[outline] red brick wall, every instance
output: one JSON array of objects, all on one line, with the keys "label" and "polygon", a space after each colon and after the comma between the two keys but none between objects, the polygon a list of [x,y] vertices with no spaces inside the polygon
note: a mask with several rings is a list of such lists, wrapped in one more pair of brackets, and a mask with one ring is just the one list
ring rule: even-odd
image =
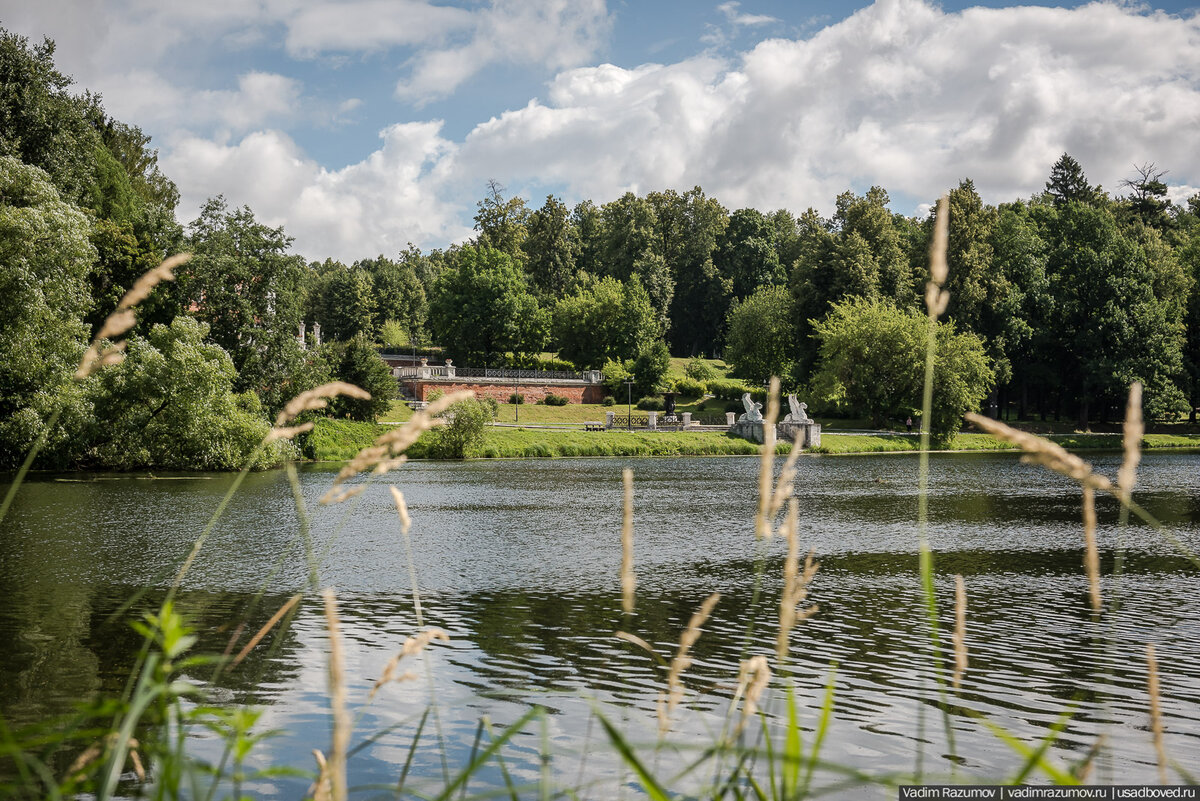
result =
[{"label": "red brick wall", "polygon": [[[405,382],[409,389],[418,400],[428,400],[428,396],[434,391],[439,390],[444,393],[462,390],[472,390],[478,397],[491,397],[502,403],[506,403],[511,395],[519,389],[512,384],[482,384],[463,381],[448,382],[444,381],[430,382],[413,380]],[[571,403],[600,403],[604,396],[604,387],[599,385],[543,385],[521,384],[519,390],[526,403],[534,403],[545,398],[547,394],[554,394],[568,398]]]}]

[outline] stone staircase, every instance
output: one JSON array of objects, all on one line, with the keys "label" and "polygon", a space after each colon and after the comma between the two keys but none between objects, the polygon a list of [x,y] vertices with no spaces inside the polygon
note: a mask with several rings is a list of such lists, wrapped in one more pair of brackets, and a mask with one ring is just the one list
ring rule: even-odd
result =
[{"label": "stone staircase", "polygon": [[401,400],[413,410],[418,410],[423,409],[429,404],[425,401],[419,400],[415,398],[403,382],[398,382],[398,395]]}]

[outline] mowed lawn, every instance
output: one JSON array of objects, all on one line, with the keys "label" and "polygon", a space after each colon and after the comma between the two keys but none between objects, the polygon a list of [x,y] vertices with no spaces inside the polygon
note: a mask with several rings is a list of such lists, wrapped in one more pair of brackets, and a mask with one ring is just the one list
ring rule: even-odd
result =
[{"label": "mowed lawn", "polygon": [[[489,426],[484,430],[483,441],[468,452],[471,458],[492,458],[614,456],[753,455],[758,449],[755,444],[720,432],[655,432],[618,430],[595,432],[557,428]],[[319,461],[340,461],[349,459],[395,425],[322,419],[306,439],[308,456]],[[833,455],[919,451],[919,436],[902,434],[875,435],[823,433],[821,447],[812,449],[813,454]],[[960,451],[1011,450],[1015,447],[985,434],[961,433],[942,449]],[[1092,435],[1051,436],[1066,448],[1082,450],[1120,448],[1120,437]],[[1200,448],[1200,435],[1152,435],[1144,437],[1143,447],[1147,449]],[[426,434],[409,449],[409,457],[427,458],[430,434]],[[790,452],[791,443],[779,442],[776,451],[782,455]]]}]

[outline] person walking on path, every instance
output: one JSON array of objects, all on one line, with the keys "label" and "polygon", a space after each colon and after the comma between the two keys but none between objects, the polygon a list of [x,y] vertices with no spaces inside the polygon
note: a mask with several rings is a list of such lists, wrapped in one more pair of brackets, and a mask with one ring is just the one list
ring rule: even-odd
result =
[{"label": "person walking on path", "polygon": [[906,424],[908,433],[912,432],[913,421],[911,417],[912,416],[908,416],[906,420]]}]

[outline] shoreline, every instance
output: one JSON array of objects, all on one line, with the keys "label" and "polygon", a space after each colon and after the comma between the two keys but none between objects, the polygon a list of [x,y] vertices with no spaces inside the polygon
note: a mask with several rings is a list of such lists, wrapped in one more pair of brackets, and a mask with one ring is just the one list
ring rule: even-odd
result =
[{"label": "shoreline", "polygon": [[[466,460],[492,459],[717,456],[749,456],[759,454],[758,444],[719,432],[672,432],[586,431],[576,428],[489,427],[485,428],[483,441],[469,450]],[[393,425],[324,420],[313,431],[305,448],[308,462],[345,462]],[[921,454],[916,435],[884,433],[856,434],[823,433],[821,446],[802,453],[806,456],[843,456],[873,454]],[[933,448],[928,453],[973,453],[995,451],[1020,452],[1018,447],[981,433],[959,433],[947,447]],[[1120,438],[1105,434],[1063,434],[1046,437],[1070,451],[1121,451]],[[1143,438],[1142,451],[1168,450],[1173,451],[1200,450],[1200,435],[1149,434]],[[410,460],[429,459],[429,440],[424,435],[407,451]],[[790,443],[778,443],[776,455],[787,455],[791,449]]]},{"label": "shoreline", "polygon": [[[487,428],[484,443],[462,460],[437,458],[428,454],[429,442],[424,436],[408,450],[409,461],[477,461],[490,460],[718,457],[746,457],[759,455],[758,444],[716,432],[592,432],[562,428]],[[310,444],[311,455],[296,460],[297,465],[339,465],[348,462],[364,447],[370,446],[379,434],[395,426],[387,423],[376,424],[329,420],[317,426],[318,441]],[[834,432],[822,434],[822,446],[802,453],[801,457],[907,456],[921,454],[915,436],[904,434],[841,434]],[[213,475],[213,471],[177,469],[116,471],[103,468],[82,468],[74,470],[30,470],[30,475],[64,476],[57,481],[84,481],[130,479],[176,480]],[[956,447],[929,449],[929,454],[1021,453],[1017,447],[981,433],[956,434]],[[1107,434],[1072,434],[1045,437],[1073,453],[1120,453],[1120,437]],[[1142,453],[1200,451],[1200,435],[1147,434],[1142,441]],[[775,455],[786,456],[790,451],[790,443],[778,443]],[[0,483],[10,483],[16,471],[0,471]],[[106,478],[70,478],[92,474]],[[277,465],[254,473],[280,469]]]}]

